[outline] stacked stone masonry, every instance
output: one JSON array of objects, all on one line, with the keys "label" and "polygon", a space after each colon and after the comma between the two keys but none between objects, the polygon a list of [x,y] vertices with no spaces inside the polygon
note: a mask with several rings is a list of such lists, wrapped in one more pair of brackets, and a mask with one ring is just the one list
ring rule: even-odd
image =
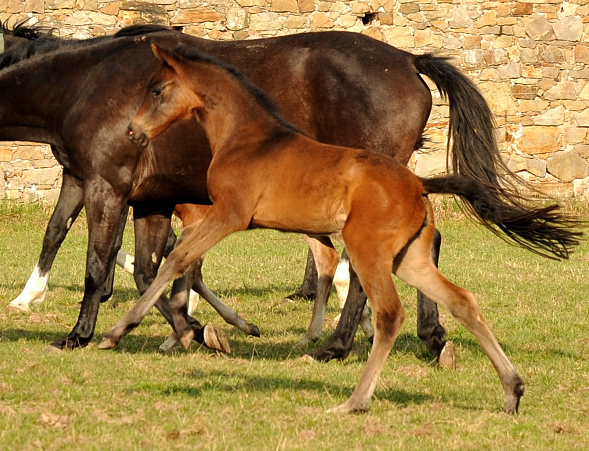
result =
[{"label": "stacked stone masonry", "polygon": [[[136,23],[154,23],[184,27],[185,32],[214,40],[247,39],[313,31],[344,30],[366,34],[400,48],[416,53],[432,52],[447,56],[479,86],[496,117],[498,138],[504,157],[510,168],[550,193],[559,196],[583,195],[589,188],[589,0],[556,1],[408,0],[332,1],[302,0],[149,0],[145,1],[71,0],[0,0],[0,18],[10,24],[30,17],[29,23],[55,27],[63,38],[85,38],[112,33],[121,27]],[[0,143],[0,167],[4,181],[0,186],[0,197],[56,201],[62,171],[47,146],[30,143]],[[413,156],[412,167],[421,175],[444,173],[448,115],[448,106],[431,85],[435,105],[426,130],[427,147]]]}]

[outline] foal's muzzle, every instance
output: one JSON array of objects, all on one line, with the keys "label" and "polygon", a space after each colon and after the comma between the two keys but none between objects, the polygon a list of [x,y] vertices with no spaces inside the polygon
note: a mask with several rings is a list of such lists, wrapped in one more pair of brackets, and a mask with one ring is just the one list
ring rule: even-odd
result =
[{"label": "foal's muzzle", "polygon": [[133,129],[132,125],[129,125],[126,133],[128,138],[135,144],[141,147],[144,147],[148,145],[149,139],[145,133],[138,133]]}]

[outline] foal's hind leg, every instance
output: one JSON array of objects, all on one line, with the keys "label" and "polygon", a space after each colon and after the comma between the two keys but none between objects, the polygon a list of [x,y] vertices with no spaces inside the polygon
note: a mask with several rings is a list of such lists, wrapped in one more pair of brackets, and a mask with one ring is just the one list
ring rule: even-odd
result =
[{"label": "foal's hind leg", "polygon": [[327,302],[331,291],[332,283],[339,259],[339,255],[328,237],[312,238],[305,235],[305,239],[313,254],[318,275],[317,295],[315,299],[312,318],[308,329],[304,337],[299,341],[298,345],[301,346],[316,341],[321,337],[322,329],[325,318]]},{"label": "foal's hind leg", "polygon": [[520,398],[524,391],[524,383],[507,357],[486,324],[473,294],[468,291],[453,284],[443,277],[434,265],[429,255],[432,229],[431,225],[423,230],[420,236],[410,243],[402,255],[395,259],[395,273],[402,279],[424,293],[428,297],[446,307],[459,322],[469,329],[477,339],[498,373],[505,392],[505,411],[512,413],[517,412]]},{"label": "foal's hind leg", "polygon": [[375,325],[375,332],[371,352],[360,379],[351,397],[343,404],[330,411],[343,413],[367,410],[379,376],[396,339],[405,316],[404,310],[399,299],[390,271],[392,252],[386,252],[386,247],[379,249],[367,241],[360,246],[353,248],[346,239],[346,245],[353,265],[363,287],[371,303]]}]

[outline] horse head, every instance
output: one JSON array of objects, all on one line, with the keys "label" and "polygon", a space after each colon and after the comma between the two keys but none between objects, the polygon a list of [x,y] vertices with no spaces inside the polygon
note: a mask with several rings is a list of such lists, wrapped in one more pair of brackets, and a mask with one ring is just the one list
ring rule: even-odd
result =
[{"label": "horse head", "polygon": [[192,89],[187,88],[186,81],[189,77],[186,73],[185,66],[187,62],[181,55],[152,43],[152,49],[154,54],[162,63],[160,67],[151,78],[147,91],[142,103],[127,129],[127,135],[130,140],[141,147],[145,147],[149,141],[167,129],[171,123],[177,120],[192,117],[195,111],[204,106],[204,98]]}]

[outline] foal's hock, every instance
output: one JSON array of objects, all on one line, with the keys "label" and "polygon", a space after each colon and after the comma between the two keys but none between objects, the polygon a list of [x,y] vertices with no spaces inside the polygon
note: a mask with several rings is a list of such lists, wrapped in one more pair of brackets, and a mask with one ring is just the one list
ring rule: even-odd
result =
[{"label": "foal's hock", "polygon": [[[175,52],[155,47],[154,52],[162,61],[162,66],[153,77],[144,101],[128,129],[130,139],[142,146],[177,120],[197,116],[211,144],[212,160],[208,175],[208,188],[213,204],[200,222],[185,228],[178,245],[161,268],[154,282],[137,303],[105,337],[115,340],[141,320],[170,282],[184,273],[192,263],[226,236],[237,231],[260,227],[325,236],[336,235],[341,237],[374,311],[375,333],[372,350],[356,389],[348,401],[333,410],[344,412],[367,410],[379,376],[405,316],[391,276],[391,264],[399,277],[448,309],[477,339],[497,371],[505,393],[505,411],[516,413],[525,385],[486,324],[472,293],[451,283],[441,275],[433,263],[430,254],[434,225],[432,208],[427,198],[427,193],[447,193],[461,196],[485,226],[507,231],[508,237],[527,247],[538,246],[542,252],[557,251],[565,255],[577,241],[579,233],[571,229],[576,224],[557,214],[554,207],[531,209],[505,202],[499,194],[465,175],[422,180],[394,160],[363,150],[336,147],[311,140],[277,115],[267,97],[239,72],[205,55],[182,49]],[[190,343],[192,330],[183,322],[179,305],[171,305],[176,330],[184,342]],[[329,248],[330,242],[324,238],[324,247]]]}]

